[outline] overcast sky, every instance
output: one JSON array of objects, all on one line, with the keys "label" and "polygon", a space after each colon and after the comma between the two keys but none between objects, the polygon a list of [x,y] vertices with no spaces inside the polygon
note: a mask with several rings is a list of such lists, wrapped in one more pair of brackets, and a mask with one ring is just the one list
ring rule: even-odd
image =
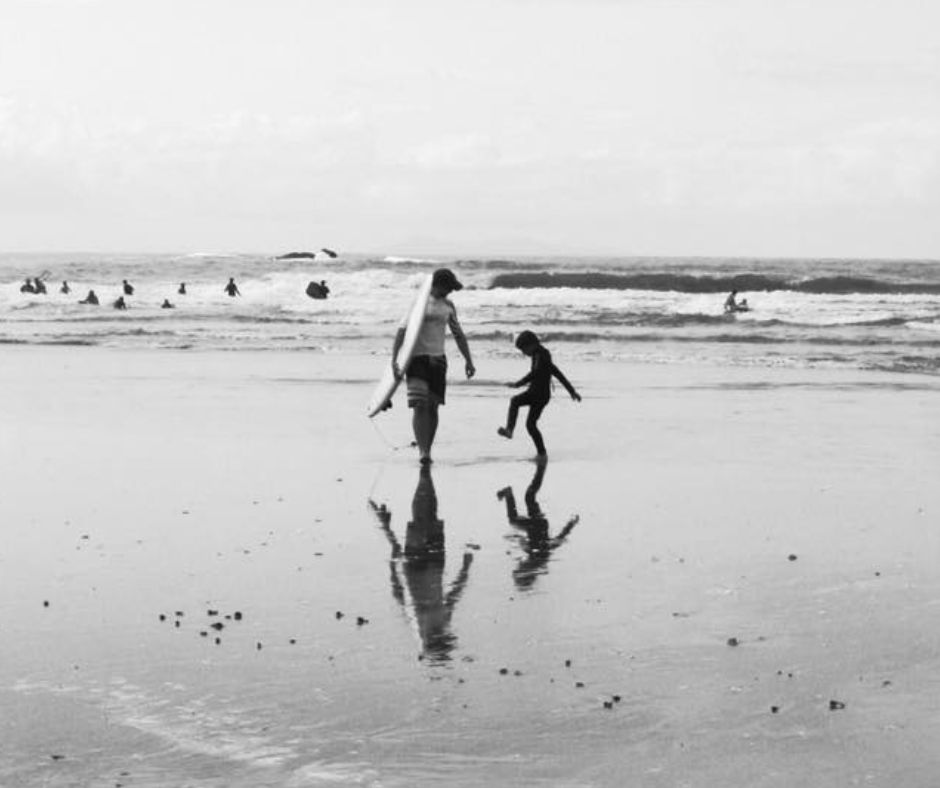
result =
[{"label": "overcast sky", "polygon": [[245,251],[273,252],[326,246],[365,251],[473,254],[584,253],[940,258],[940,4],[932,0],[296,0],[0,0],[0,250]]}]

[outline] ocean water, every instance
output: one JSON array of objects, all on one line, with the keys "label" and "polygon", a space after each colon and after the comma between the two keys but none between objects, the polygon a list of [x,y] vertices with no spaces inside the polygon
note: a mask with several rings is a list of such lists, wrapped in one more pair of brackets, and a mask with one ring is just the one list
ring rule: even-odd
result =
[{"label": "ocean water", "polygon": [[[96,345],[141,348],[387,352],[397,324],[422,276],[444,264],[454,269],[467,287],[453,299],[476,354],[513,355],[512,339],[524,327],[538,332],[559,358],[638,361],[647,363],[850,368],[940,374],[940,262],[924,260],[785,260],[759,259],[544,257],[502,259],[412,258],[375,255],[346,255],[286,260],[264,255],[195,253],[182,255],[0,254],[0,343]],[[748,301],[752,311],[731,316],[723,314],[723,300],[732,288]],[[137,288],[125,313],[111,308],[126,278]],[[332,292],[327,300],[312,300],[304,294],[308,282],[326,280]],[[24,278],[45,275],[48,295],[20,293]],[[92,288],[102,301],[98,308],[76,303]],[[222,287],[234,276],[243,296],[229,299]],[[172,311],[159,308],[165,297],[177,306]],[[62,280],[70,282],[71,294],[58,292]],[[188,295],[177,295],[178,284],[186,281]]]}]

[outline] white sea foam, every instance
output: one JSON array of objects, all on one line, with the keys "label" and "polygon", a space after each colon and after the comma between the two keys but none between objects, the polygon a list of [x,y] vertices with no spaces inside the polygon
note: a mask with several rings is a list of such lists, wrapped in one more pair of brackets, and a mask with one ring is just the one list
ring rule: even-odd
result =
[{"label": "white sea foam", "polygon": [[[823,363],[834,359],[851,366],[881,365],[894,356],[911,359],[918,372],[940,365],[931,327],[940,315],[940,275],[929,265],[826,261],[590,260],[443,260],[346,255],[340,260],[280,260],[254,255],[219,255],[201,252],[183,256],[0,256],[0,342],[66,342],[142,347],[358,350],[386,352],[393,332],[419,284],[435,264],[452,266],[466,287],[452,297],[468,335],[485,352],[502,352],[523,327],[544,334],[563,355],[589,358],[600,341],[606,358],[673,357],[680,364],[691,344],[702,357],[727,358],[730,346],[736,358],[776,364],[781,357],[797,359],[794,363]],[[726,293],[715,289],[742,280],[769,288],[738,293],[748,299],[752,311],[727,317],[721,310]],[[47,296],[20,293],[23,278],[47,269]],[[137,287],[125,313],[110,309],[126,277]],[[326,280],[330,298],[313,301],[304,293],[309,282]],[[92,288],[102,301],[98,308],[76,303]],[[242,296],[229,299],[222,287],[234,276]],[[57,292],[63,278],[71,284],[69,296]],[[165,297],[177,306],[172,311],[159,308]],[[187,282],[187,295],[176,293],[180,282]],[[878,292],[850,292],[855,287]]]}]

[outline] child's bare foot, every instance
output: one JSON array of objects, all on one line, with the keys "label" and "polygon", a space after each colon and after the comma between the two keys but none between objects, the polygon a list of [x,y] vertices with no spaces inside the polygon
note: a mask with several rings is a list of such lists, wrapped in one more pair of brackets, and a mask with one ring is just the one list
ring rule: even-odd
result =
[{"label": "child's bare foot", "polygon": [[513,435],[512,431],[507,429],[503,427],[497,429],[498,434],[508,439],[512,439]]},{"label": "child's bare foot", "polygon": [[511,486],[507,486],[497,491],[497,498],[500,500],[504,499],[512,490]]}]

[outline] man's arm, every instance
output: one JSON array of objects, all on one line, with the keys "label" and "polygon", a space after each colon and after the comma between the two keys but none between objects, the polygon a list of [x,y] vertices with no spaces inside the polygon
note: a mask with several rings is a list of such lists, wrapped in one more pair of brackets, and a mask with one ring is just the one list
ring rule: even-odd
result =
[{"label": "man's arm", "polygon": [[465,360],[465,370],[467,378],[472,378],[475,373],[475,369],[467,340],[457,317],[455,308],[454,307],[448,320],[449,326],[458,348]]},{"label": "man's arm", "polygon": [[397,356],[403,344],[405,335],[405,327],[399,327],[394,338],[391,359],[392,368],[396,379],[402,378],[403,371],[397,366]]}]

